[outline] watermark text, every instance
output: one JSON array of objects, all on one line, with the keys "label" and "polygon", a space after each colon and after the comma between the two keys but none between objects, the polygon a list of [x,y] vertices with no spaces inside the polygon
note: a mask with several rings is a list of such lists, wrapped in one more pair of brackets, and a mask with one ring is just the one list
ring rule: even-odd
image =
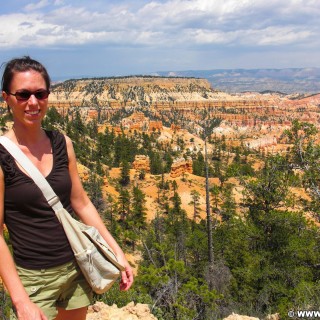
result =
[{"label": "watermark text", "polygon": [[288,316],[291,318],[320,318],[320,310],[299,310],[293,311],[295,310],[291,310],[289,311],[288,312]]}]

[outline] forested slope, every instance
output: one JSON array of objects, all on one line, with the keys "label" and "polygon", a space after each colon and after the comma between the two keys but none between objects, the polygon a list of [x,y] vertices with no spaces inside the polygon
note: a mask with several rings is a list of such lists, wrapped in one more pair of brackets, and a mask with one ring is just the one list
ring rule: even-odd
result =
[{"label": "forested slope", "polygon": [[[189,182],[182,179],[169,180],[167,174],[174,157],[186,153],[182,141],[180,151],[157,143],[158,132],[116,132],[109,128],[99,133],[97,121],[85,122],[78,112],[69,117],[60,114],[52,108],[43,124],[47,128],[54,128],[66,133],[73,140],[78,160],[89,171],[84,182],[88,192],[108,227],[133,260],[137,273],[134,287],[127,293],[119,292],[115,285],[110,292],[96,298],[109,304],[115,303],[120,307],[130,302],[149,304],[153,313],[160,319],[220,319],[234,312],[262,317],[271,313],[280,313],[284,318],[289,310],[298,309],[316,310],[319,306],[319,201],[319,147],[316,142],[317,130],[312,124],[295,122],[285,134],[290,147],[285,155],[260,153],[244,146],[228,147],[222,139],[210,137],[209,131],[219,123],[212,119],[205,125],[204,136],[211,151],[209,158],[201,152],[190,152],[194,167],[193,173],[205,180],[206,173],[218,183],[208,185],[208,196],[209,204],[207,216],[198,216],[199,194],[195,191],[192,196],[193,214],[191,218],[182,207],[178,184]],[[157,204],[152,221],[146,221],[147,211],[146,196],[139,186],[139,181],[145,181],[147,175],[143,172],[137,172],[136,179],[131,179],[132,163],[136,154],[144,154],[150,157],[151,176],[157,181]],[[121,168],[119,177],[110,177],[110,170],[113,166]],[[235,187],[241,186],[241,202],[235,200]],[[114,195],[104,193],[106,183],[117,191]],[[303,193],[309,197],[299,197]]]}]

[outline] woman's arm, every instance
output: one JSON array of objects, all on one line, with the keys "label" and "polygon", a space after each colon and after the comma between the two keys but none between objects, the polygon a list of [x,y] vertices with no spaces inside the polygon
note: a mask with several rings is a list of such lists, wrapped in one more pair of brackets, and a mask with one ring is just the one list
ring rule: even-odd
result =
[{"label": "woman's arm", "polygon": [[66,140],[69,162],[69,171],[72,183],[71,198],[71,205],[74,211],[85,224],[96,227],[100,233],[115,253],[120,264],[121,264],[125,267],[125,271],[122,272],[120,287],[121,290],[128,290],[131,286],[133,282],[133,273],[132,269],[125,256],[122,250],[105,226],[99,214],[87,195],[80,180],[77,168],[76,159],[75,153],[73,147],[71,140],[66,135]]},{"label": "woman's arm", "polygon": [[0,263],[0,275],[8,291],[18,316],[18,319],[33,320],[47,320],[47,318],[39,308],[30,300],[28,295],[24,288],[22,283],[18,275],[12,256],[3,236],[4,226],[4,192],[5,186],[4,181],[4,177],[2,169],[0,167],[0,252],[1,256]]}]

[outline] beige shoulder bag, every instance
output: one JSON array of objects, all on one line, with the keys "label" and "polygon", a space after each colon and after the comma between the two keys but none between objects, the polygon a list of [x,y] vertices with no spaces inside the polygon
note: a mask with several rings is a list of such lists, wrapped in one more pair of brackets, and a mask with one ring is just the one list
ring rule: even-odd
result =
[{"label": "beige shoulder bag", "polygon": [[95,227],[89,226],[82,223],[73,218],[64,208],[58,197],[42,174],[33,164],[25,154],[21,151],[19,147],[6,137],[0,136],[0,142],[11,154],[16,160],[26,171],[42,191],[47,201],[52,208],[63,227],[72,249],[77,262],[89,284],[96,293],[100,294],[106,292],[114,283],[120,275],[120,271],[124,271],[124,267],[118,263],[117,259],[114,253]]}]

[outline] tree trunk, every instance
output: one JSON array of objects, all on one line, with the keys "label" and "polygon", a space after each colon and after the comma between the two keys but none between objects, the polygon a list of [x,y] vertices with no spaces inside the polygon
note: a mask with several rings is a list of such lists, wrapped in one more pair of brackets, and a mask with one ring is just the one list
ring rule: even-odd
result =
[{"label": "tree trunk", "polygon": [[213,249],[212,228],[211,212],[210,208],[209,189],[209,169],[208,165],[207,144],[207,137],[205,137],[205,171],[206,191],[206,207],[207,225],[208,245],[208,255],[209,265],[212,265],[214,260]]}]

